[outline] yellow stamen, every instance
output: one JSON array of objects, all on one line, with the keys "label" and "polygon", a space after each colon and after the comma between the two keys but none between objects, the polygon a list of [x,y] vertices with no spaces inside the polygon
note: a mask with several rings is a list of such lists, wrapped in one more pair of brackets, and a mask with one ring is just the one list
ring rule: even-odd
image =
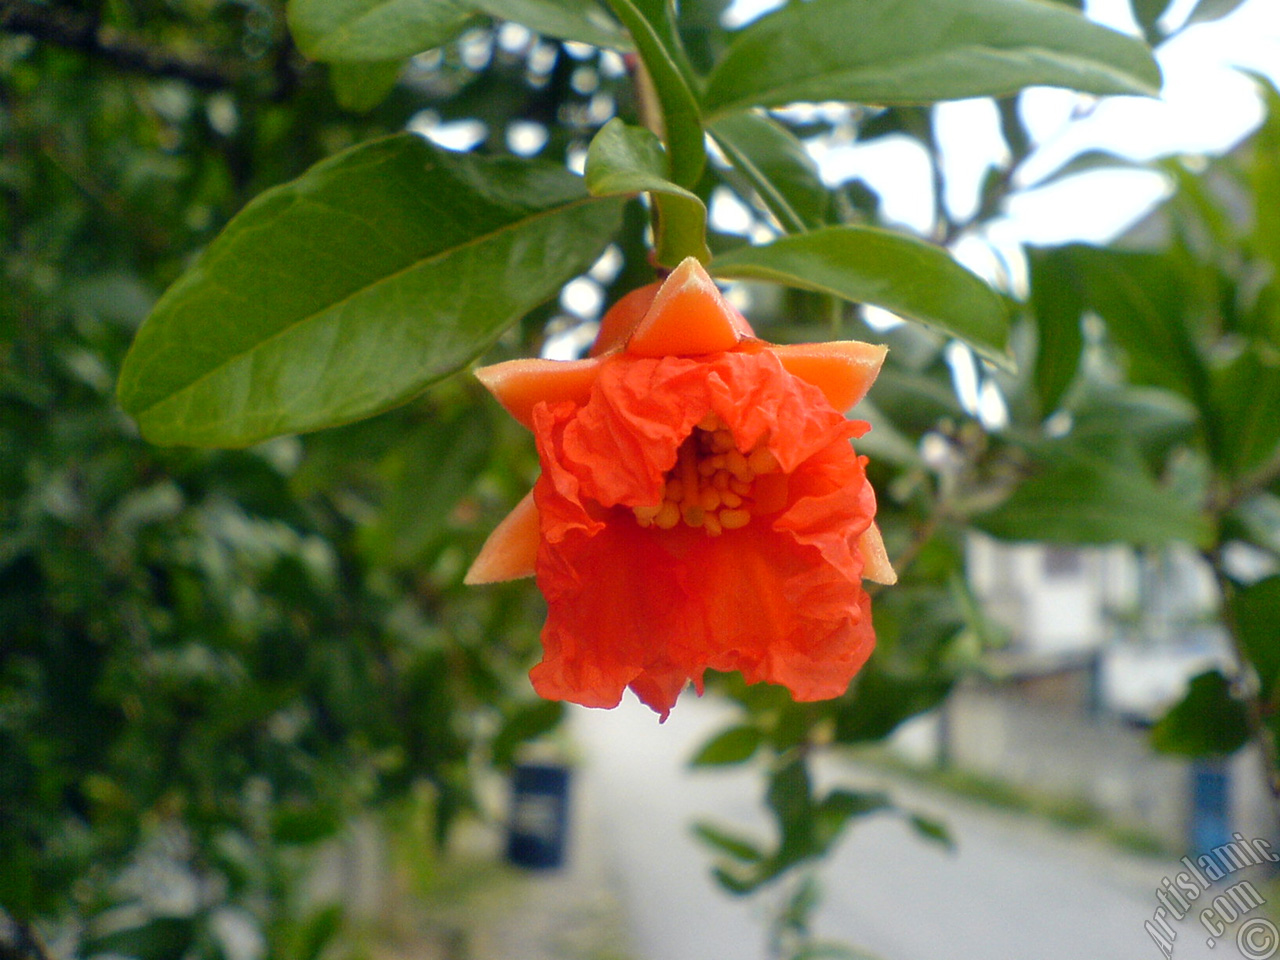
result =
[{"label": "yellow stamen", "polygon": [[761,445],[754,449],[747,459],[747,463],[752,472],[757,475],[775,472],[780,467],[776,459],[766,446]]},{"label": "yellow stamen", "polygon": [[747,526],[757,514],[770,514],[784,508],[787,500],[788,478],[767,446],[767,437],[746,454],[738,449],[731,433],[715,414],[707,414],[679,447],[676,463],[665,477],[660,504],[634,507],[633,513],[640,527],[671,531],[682,522],[689,527],[700,528],[710,537]]},{"label": "yellow stamen", "polygon": [[735,478],[743,482],[750,482],[754,477],[754,473],[750,470],[747,458],[735,448],[725,453],[725,467],[733,474]]},{"label": "yellow stamen", "polygon": [[658,513],[653,520],[654,525],[665,530],[669,530],[675,527],[682,517],[679,509],[676,504],[670,501],[664,501]]}]

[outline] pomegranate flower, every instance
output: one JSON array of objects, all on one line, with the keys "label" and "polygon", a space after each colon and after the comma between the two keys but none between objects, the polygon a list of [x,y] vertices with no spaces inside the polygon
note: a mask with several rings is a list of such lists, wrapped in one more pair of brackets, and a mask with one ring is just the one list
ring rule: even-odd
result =
[{"label": "pomegranate flower", "polygon": [[475,374],[511,414],[535,434],[542,472],[532,491],[493,532],[467,575],[467,583],[486,583],[535,574],[549,607],[542,637],[544,657],[530,675],[539,695],[599,707],[615,707],[628,686],[664,719],[690,679],[701,689],[704,670],[741,671],[748,682],[767,681],[787,686],[797,701],[840,696],[875,645],[869,599],[861,580],[894,581],[875,522],[875,496],[850,441],[869,428],[842,415],[865,393],[883,361],[886,348],[853,341],[790,346],[761,342],[692,257],[662,282],[631,292],[607,314],[590,359],[577,361],[517,360],[479,369]]}]

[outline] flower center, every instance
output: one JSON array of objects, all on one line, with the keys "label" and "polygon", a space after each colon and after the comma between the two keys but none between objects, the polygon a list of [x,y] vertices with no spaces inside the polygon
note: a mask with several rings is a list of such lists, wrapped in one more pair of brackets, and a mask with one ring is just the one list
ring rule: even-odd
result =
[{"label": "flower center", "polygon": [[754,515],[776,512],[786,504],[787,479],[763,439],[748,453],[738,450],[731,432],[715,413],[708,413],[681,445],[676,464],[664,477],[661,500],[657,505],[632,508],[639,526],[672,529],[680,523],[704,530],[709,536],[718,536],[725,530],[739,529],[748,525]]}]

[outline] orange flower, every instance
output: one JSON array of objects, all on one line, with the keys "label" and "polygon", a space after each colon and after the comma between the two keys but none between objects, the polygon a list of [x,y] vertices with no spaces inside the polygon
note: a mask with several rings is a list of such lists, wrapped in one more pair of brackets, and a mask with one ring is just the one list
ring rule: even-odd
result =
[{"label": "orange flower", "polygon": [[700,689],[704,670],[741,671],[747,681],[785,684],[797,700],[821,700],[841,695],[874,646],[869,598],[860,584],[863,577],[889,583],[895,579],[874,522],[875,496],[850,441],[869,427],[841,415],[865,393],[883,361],[885,348],[854,341],[779,347],[759,340],[692,257],[661,283],[634,291],[608,311],[591,358],[579,361],[518,360],[483,368],[476,375],[513,416],[535,433],[542,472],[533,490],[492,534],[466,577],[473,584],[536,574],[549,609],[542,635],[544,657],[530,675],[539,695],[600,707],[614,707],[628,686],[664,719],[689,679]]}]

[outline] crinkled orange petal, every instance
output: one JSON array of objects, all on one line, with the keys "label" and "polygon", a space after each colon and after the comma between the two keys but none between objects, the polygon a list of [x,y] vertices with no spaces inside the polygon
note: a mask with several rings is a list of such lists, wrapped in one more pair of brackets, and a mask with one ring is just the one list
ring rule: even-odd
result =
[{"label": "crinkled orange petal", "polygon": [[472,585],[512,580],[534,575],[540,533],[538,513],[531,490],[490,534],[464,578],[466,584]]},{"label": "crinkled orange petal", "polygon": [[897,575],[888,556],[877,524],[873,521],[866,531],[860,536],[857,547],[864,561],[863,578],[887,585],[891,585],[897,583]]},{"label": "crinkled orange petal", "polygon": [[640,321],[648,311],[661,285],[659,281],[630,291],[616,302],[602,317],[598,334],[589,352],[592,357],[605,353],[614,348],[623,346]]},{"label": "crinkled orange petal", "polygon": [[822,343],[789,345],[773,345],[769,349],[778,356],[784,368],[794,375],[820,388],[829,402],[836,410],[847,411],[862,399],[876,378],[887,353],[887,347],[857,341],[838,341]]},{"label": "crinkled orange petal", "polygon": [[475,375],[515,419],[527,428],[532,429],[532,409],[539,401],[556,402],[565,400],[585,404],[599,370],[600,360],[594,359],[563,361],[536,359],[523,359],[504,362],[476,369]]},{"label": "crinkled orange petal", "polygon": [[[546,697],[605,707],[616,705],[627,686],[664,717],[687,682],[700,683],[705,669],[738,670],[749,680],[786,684],[798,700],[838,697],[875,645],[868,598],[861,586],[863,559],[855,545],[870,523],[876,505],[862,462],[846,439],[862,429],[825,404],[819,389],[788,375],[768,351],[755,353],[728,353],[708,361],[614,357],[604,365],[588,405],[539,405],[534,426],[544,472],[534,488],[543,537],[537,560],[538,582],[548,604],[543,661],[530,673],[536,690]],[[777,512],[712,538],[696,527],[641,528],[629,507],[651,502],[680,442],[708,410],[716,412],[740,443],[770,435],[770,448],[790,472]]]},{"label": "crinkled orange petal", "polygon": [[745,318],[729,304],[696,258],[688,257],[663,282],[646,314],[639,321],[625,347],[627,353],[638,357],[695,356],[732,350],[744,339],[755,336]]}]

